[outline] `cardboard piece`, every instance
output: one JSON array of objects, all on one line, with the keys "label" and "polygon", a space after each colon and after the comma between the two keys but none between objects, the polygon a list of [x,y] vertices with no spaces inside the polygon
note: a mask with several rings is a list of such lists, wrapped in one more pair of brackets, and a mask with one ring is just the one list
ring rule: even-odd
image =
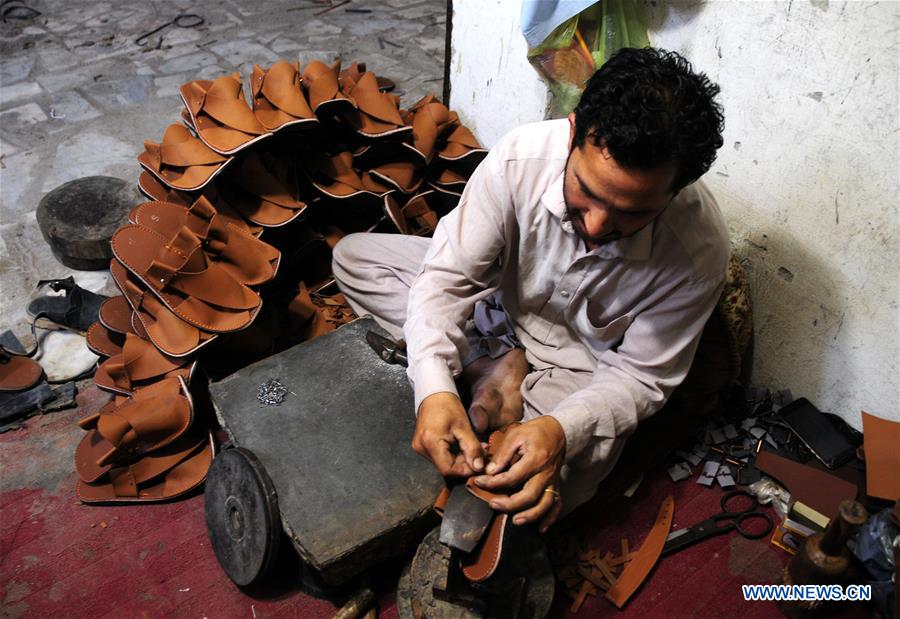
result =
[{"label": "cardboard piece", "polygon": [[867,493],[870,496],[890,500],[900,499],[900,423],[880,418],[864,411],[862,415],[867,487]]}]

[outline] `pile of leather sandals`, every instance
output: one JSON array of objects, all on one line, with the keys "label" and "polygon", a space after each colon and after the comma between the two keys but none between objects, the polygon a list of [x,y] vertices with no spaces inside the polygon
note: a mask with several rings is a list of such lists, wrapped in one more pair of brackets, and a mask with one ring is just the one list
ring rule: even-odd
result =
[{"label": "pile of leather sandals", "polygon": [[206,403],[205,385],[268,355],[331,330],[353,318],[331,276],[331,249],[344,234],[360,231],[431,235],[439,218],[455,207],[467,180],[486,152],[454,113],[431,95],[403,110],[389,83],[356,62],[347,69],[313,60],[302,71],[297,63],[278,61],[267,70],[254,66],[247,101],[239,74],[189,82],[180,88],[184,109],[180,124],[170,124],[159,143],[148,141],[138,160],[143,169],[138,184],[150,200],[136,207],[111,241],[114,256],[109,271],[122,294],[105,302],[87,334],[88,346],[104,359],[94,376],[96,385],[115,397],[96,414],[79,421],[86,433],[76,451],[77,497],[88,503],[160,501],[183,495],[201,486],[214,455],[213,418]]}]

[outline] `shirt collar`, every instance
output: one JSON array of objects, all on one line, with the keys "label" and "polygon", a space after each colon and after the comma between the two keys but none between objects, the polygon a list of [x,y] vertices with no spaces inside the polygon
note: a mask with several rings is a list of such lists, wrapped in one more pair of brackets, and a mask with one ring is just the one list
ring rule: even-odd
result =
[{"label": "shirt collar", "polygon": [[[655,222],[651,222],[632,236],[605,244],[590,253],[602,258],[621,257],[632,260],[647,260],[651,256],[653,231]],[[568,234],[577,236],[573,226],[567,215],[563,189],[565,170],[563,170],[557,178],[550,184],[541,197],[541,201],[545,208],[558,219],[563,230]]]}]

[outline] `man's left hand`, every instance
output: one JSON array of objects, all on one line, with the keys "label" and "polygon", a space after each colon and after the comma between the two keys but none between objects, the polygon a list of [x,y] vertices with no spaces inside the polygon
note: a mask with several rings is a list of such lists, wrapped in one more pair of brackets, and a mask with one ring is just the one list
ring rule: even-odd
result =
[{"label": "man's left hand", "polygon": [[539,521],[539,528],[542,533],[557,519],[563,505],[559,493],[559,473],[564,461],[566,441],[563,429],[557,420],[550,416],[542,416],[508,429],[500,449],[493,457],[486,470],[488,474],[477,477],[475,483],[480,487],[493,491],[521,486],[521,490],[507,497],[500,497],[491,501],[491,507],[499,511],[514,513],[513,522],[518,525]]}]

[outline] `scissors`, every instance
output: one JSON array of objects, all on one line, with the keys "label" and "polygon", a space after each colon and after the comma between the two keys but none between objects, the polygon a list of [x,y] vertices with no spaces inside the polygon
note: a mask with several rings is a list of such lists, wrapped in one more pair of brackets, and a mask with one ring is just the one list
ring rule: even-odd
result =
[{"label": "scissors", "polygon": [[[727,493],[723,496],[720,503],[723,512],[714,515],[708,519],[692,526],[669,533],[662,551],[663,555],[671,554],[695,543],[736,529],[742,536],[748,539],[759,539],[769,534],[773,528],[773,522],[768,514],[755,510],[759,505],[757,498],[748,492],[738,490]],[[757,531],[746,528],[745,523],[753,519],[762,520],[766,523],[764,529]],[[732,506],[743,502],[748,499],[748,505],[741,510],[734,510]]]}]

